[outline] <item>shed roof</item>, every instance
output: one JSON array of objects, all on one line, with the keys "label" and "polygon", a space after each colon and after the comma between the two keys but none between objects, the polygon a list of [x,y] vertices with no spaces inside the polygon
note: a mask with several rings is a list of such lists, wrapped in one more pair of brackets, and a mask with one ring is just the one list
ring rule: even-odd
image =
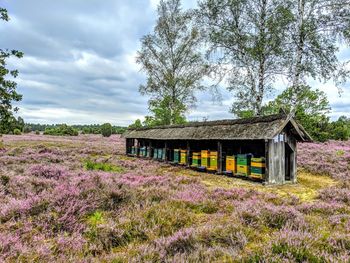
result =
[{"label": "shed roof", "polygon": [[149,128],[131,129],[127,130],[124,136],[125,138],[142,139],[165,140],[249,140],[272,139],[287,127],[296,138],[299,141],[312,141],[312,139],[305,130],[291,115],[281,114],[243,119],[239,119],[212,121],[200,122],[192,122],[181,125],[162,126]]}]

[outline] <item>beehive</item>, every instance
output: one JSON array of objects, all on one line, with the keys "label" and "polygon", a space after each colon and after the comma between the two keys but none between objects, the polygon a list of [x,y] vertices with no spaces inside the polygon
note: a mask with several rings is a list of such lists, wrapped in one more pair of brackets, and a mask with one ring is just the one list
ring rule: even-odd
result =
[{"label": "beehive", "polygon": [[237,174],[245,176],[249,176],[251,171],[250,168],[252,155],[250,154],[238,154],[237,157]]},{"label": "beehive", "polygon": [[205,167],[205,168],[209,167],[209,151],[207,150],[202,150],[201,153],[201,167]]},{"label": "beehive", "polygon": [[235,156],[227,156],[226,159],[226,172],[230,172],[234,174],[237,173],[237,169]]},{"label": "beehive", "polygon": [[216,171],[217,170],[218,160],[218,153],[217,151],[214,151],[210,152],[210,160],[208,170],[212,171]]},{"label": "beehive", "polygon": [[180,153],[180,164],[185,165],[187,164],[187,150],[181,150]]},{"label": "beehive", "polygon": [[156,148],[155,147],[153,155],[153,159],[158,159],[158,149]]},{"label": "beehive", "polygon": [[263,158],[252,158],[251,161],[251,172],[250,177],[254,178],[261,179],[264,177],[265,173],[265,158],[261,157]]},{"label": "beehive", "polygon": [[150,147],[146,147],[146,157],[150,158],[151,150],[151,148]]},{"label": "beehive", "polygon": [[131,149],[131,154],[134,155],[135,155],[136,151],[135,150],[135,146],[132,146]]},{"label": "beehive", "polygon": [[140,156],[143,157],[145,156],[145,147],[141,147],[140,150]]},{"label": "beehive", "polygon": [[174,149],[174,157],[173,162],[175,163],[179,163],[180,161],[180,149]]},{"label": "beehive", "polygon": [[199,167],[201,162],[201,153],[199,152],[194,152],[192,156],[192,165],[190,166],[195,167]]},{"label": "beehive", "polygon": [[158,149],[158,154],[157,159],[160,160],[165,160],[165,149],[161,148]]}]

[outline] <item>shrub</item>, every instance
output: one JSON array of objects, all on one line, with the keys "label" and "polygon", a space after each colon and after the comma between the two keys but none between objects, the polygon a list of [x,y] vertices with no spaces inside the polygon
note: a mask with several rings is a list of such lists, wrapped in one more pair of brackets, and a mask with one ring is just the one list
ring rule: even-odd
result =
[{"label": "shrub", "polygon": [[85,162],[84,166],[86,170],[94,171],[94,170],[107,172],[111,172],[120,173],[124,171],[124,169],[123,168],[112,164],[106,163],[99,163],[88,160],[88,161]]},{"label": "shrub", "polygon": [[112,133],[112,125],[110,123],[106,123],[102,125],[101,128],[101,133],[103,137],[110,137]]},{"label": "shrub", "polygon": [[34,176],[38,177],[42,177],[50,179],[52,178],[54,179],[58,179],[67,175],[67,171],[65,168],[58,166],[52,166],[37,164],[39,165],[34,165],[29,168],[28,174]]},{"label": "shrub", "polygon": [[16,135],[21,135],[21,131],[18,129],[14,129],[13,134]]},{"label": "shrub", "polygon": [[46,128],[44,132],[44,135],[64,136],[78,136],[79,132],[75,129],[72,127],[65,124],[63,124],[57,127],[51,128]]},{"label": "shrub", "polygon": [[35,133],[36,135],[40,135],[40,131],[38,130],[36,130]]}]

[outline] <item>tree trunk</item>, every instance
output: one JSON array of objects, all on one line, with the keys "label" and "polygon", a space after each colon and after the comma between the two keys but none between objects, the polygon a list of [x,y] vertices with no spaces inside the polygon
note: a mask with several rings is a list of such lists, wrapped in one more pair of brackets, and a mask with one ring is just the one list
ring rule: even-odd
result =
[{"label": "tree trunk", "polygon": [[298,23],[297,27],[298,27],[297,37],[298,37],[297,41],[296,54],[296,58],[294,67],[294,71],[292,84],[294,88],[296,88],[300,85],[300,81],[302,62],[303,57],[304,37],[304,28],[303,30],[304,22],[305,2],[305,0],[299,0],[298,9]]},{"label": "tree trunk", "polygon": [[260,50],[259,71],[259,75],[258,90],[256,98],[256,113],[259,117],[262,113],[262,105],[265,89],[265,76],[266,50],[265,45],[266,47],[266,14],[267,0],[263,0],[262,3],[262,8],[260,18],[260,39],[259,41],[261,46],[258,48],[262,49]]}]

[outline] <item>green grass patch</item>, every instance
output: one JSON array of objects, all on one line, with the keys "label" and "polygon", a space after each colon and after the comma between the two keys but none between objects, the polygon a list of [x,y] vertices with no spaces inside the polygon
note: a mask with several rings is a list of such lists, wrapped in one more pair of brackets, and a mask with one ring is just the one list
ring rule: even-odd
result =
[{"label": "green grass patch", "polygon": [[109,172],[120,173],[124,172],[124,169],[122,167],[108,163],[103,163],[95,162],[88,160],[86,162],[85,160],[84,167],[85,169],[91,171],[100,171]]}]

